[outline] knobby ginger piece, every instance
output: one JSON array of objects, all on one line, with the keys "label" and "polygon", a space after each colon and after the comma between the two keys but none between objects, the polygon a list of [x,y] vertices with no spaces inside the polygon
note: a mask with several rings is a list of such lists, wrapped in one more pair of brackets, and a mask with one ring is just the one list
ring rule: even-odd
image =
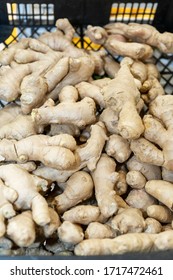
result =
[{"label": "knobby ginger piece", "polygon": [[25,211],[20,214],[17,215],[9,220],[8,219],[7,230],[7,234],[11,240],[12,239],[19,247],[27,247],[34,243],[36,236],[34,221],[33,220],[31,211]]},{"label": "knobby ginger piece", "polygon": [[98,205],[101,213],[104,217],[108,218],[117,212],[118,208],[117,203],[115,199],[115,193],[114,186],[118,179],[118,174],[119,173],[115,172],[116,167],[116,164],[114,160],[107,155],[106,154],[102,154],[98,162],[97,163],[96,168],[91,174],[94,182],[95,188],[95,194]]},{"label": "knobby ginger piece", "polygon": [[67,169],[71,167],[76,164],[76,158],[73,152],[76,147],[76,141],[72,136],[63,134],[62,135],[52,136],[52,137],[45,135],[33,135],[22,139],[18,141],[14,140],[10,140],[4,139],[0,141],[0,152],[1,160],[6,161],[17,161],[21,163],[25,163],[26,161],[31,160],[39,161],[48,166],[59,169]]},{"label": "knobby ginger piece", "polygon": [[130,190],[130,191],[127,196],[125,200],[127,204],[131,207],[139,209],[143,211],[143,212],[147,212],[146,211],[149,206],[157,203],[157,200],[155,199],[145,191],[144,187],[143,189],[136,189]]},{"label": "knobby ginger piece", "polygon": [[61,224],[60,218],[58,214],[54,209],[49,207],[50,222],[47,224],[43,226],[43,229],[45,237],[49,237],[53,235],[53,233],[57,231]]},{"label": "knobby ginger piece", "polygon": [[131,66],[130,68],[131,72],[134,77],[135,78],[142,82],[143,84],[147,79],[148,75],[148,71],[146,70],[148,70],[146,64],[145,65],[142,61],[138,60],[135,60]]},{"label": "knobby ginger piece", "polygon": [[128,209],[123,209],[121,212],[116,215],[111,219],[110,226],[115,230],[121,234],[132,233],[137,232],[141,232],[144,230],[145,226],[145,221],[140,210],[135,208],[126,208]]},{"label": "knobby ginger piece", "polygon": [[154,205],[156,204],[149,206],[147,209],[147,213],[148,217],[149,217],[153,218],[157,220],[161,223],[165,223],[164,224],[172,222],[173,218],[173,214],[172,212],[167,206],[163,205]]},{"label": "knobby ginger piece", "polygon": [[37,169],[32,173],[43,178],[51,182],[63,183],[66,182],[69,177],[74,173],[80,169],[80,165],[78,168],[69,170],[61,170],[54,168],[49,167],[47,166],[41,165],[37,167]]},{"label": "knobby ginger piece", "polygon": [[0,180],[0,214],[4,216],[4,218],[10,218],[14,216],[15,215],[15,211],[12,205],[12,204],[18,197],[18,195],[16,191],[12,189],[11,189],[5,185],[1,179]]},{"label": "knobby ginger piece", "polygon": [[62,215],[62,219],[66,221],[71,221],[69,222],[85,225],[87,225],[92,222],[97,221],[100,215],[100,212],[99,207],[91,205],[78,205],[80,206],[76,206],[67,211]]},{"label": "knobby ginger piece", "polygon": [[48,134],[50,136],[54,136],[60,134],[67,134],[71,135],[75,137],[78,137],[80,135],[80,131],[79,129],[76,125],[72,124],[51,124],[50,126],[50,130]]},{"label": "knobby ginger piece", "polygon": [[169,182],[162,180],[151,180],[146,183],[145,188],[146,192],[153,196],[154,197],[159,201],[165,205],[172,211],[173,209],[173,184]]},{"label": "knobby ginger piece", "polygon": [[127,162],[126,164],[129,171],[139,171],[147,180],[151,180],[155,179],[157,180],[161,179],[161,170],[159,166],[155,166],[154,164],[143,163],[145,162],[139,160],[137,157],[133,155]]},{"label": "knobby ginger piece", "polygon": [[104,64],[103,57],[105,54],[106,53],[102,50],[92,51],[94,50],[89,50],[88,53],[93,61],[94,61],[95,66],[94,70],[94,74],[101,76],[103,76],[105,73],[104,68]]},{"label": "knobby ginger piece", "polygon": [[104,64],[104,69],[107,75],[111,78],[115,78],[115,77],[117,73],[120,68],[120,67],[119,63],[112,58],[113,57],[109,55],[105,55],[103,58]]},{"label": "knobby ginger piece", "polygon": [[90,136],[85,144],[80,146],[76,149],[76,152],[79,157],[81,164],[80,163],[81,168],[87,166],[90,171],[93,171],[96,167],[98,161],[100,157],[105,144],[105,142],[107,139],[106,130],[104,124],[100,121],[92,125],[91,126],[91,131]]},{"label": "knobby ginger piece", "polygon": [[16,52],[16,50],[22,50],[27,48],[29,44],[29,38],[24,38],[20,39],[20,41],[12,44],[7,48],[1,51],[0,54],[0,64],[5,65],[9,65],[10,63],[13,59]]},{"label": "knobby ginger piece", "polygon": [[58,236],[61,241],[72,245],[75,245],[82,241],[84,239],[84,235],[82,227],[78,224],[73,223],[69,221],[64,221],[58,229]]},{"label": "knobby ginger piece", "polygon": [[125,36],[121,36],[124,34],[111,34],[109,35],[106,30],[102,27],[89,25],[86,31],[86,35],[89,36],[90,40],[95,43],[98,44],[104,45],[105,49],[109,51],[112,55],[118,55],[127,56],[131,57],[135,59],[144,59],[149,58],[152,56],[153,52],[152,48],[148,45],[146,44],[130,42],[126,42]]},{"label": "knobby ginger piece", "polygon": [[162,232],[156,235],[155,234],[154,245],[154,250],[160,251],[163,250],[172,250],[173,248],[173,230],[168,230],[163,232]]},{"label": "knobby ginger piece", "polygon": [[88,36],[92,42],[94,42],[96,44],[103,45],[106,41],[108,36],[106,31],[103,27],[97,26],[88,25],[86,30],[85,32],[86,36]]},{"label": "knobby ginger piece", "polygon": [[108,108],[104,109],[102,113],[100,114],[99,119],[101,121],[104,123],[109,133],[110,132],[112,134],[117,134],[119,133],[118,126],[118,122],[119,116],[118,112],[114,110],[109,107],[106,107]]},{"label": "knobby ginger piece", "polygon": [[25,64],[15,67],[15,69],[11,68],[7,71],[5,73],[3,76],[0,76],[0,99],[5,101],[7,102],[11,102],[15,100],[19,97],[20,93],[20,86],[22,81],[24,77],[30,74],[31,72],[30,68],[28,64]]},{"label": "knobby ginger piece", "polygon": [[117,127],[120,135],[124,138],[129,140],[136,139],[143,133],[144,127],[140,116],[137,110],[136,106],[140,99],[140,94],[138,90],[133,77],[129,69],[131,61],[126,59],[121,61],[121,67],[117,74],[117,76],[108,83],[109,84],[102,89],[103,95],[106,103],[106,107],[110,107],[111,109],[115,111],[119,114],[118,119],[118,123]]},{"label": "knobby ginger piece", "polygon": [[146,182],[146,179],[140,171],[134,170],[130,170],[132,171],[129,171],[126,175],[127,184],[132,188],[137,189],[141,189],[145,186]]},{"label": "knobby ginger piece", "polygon": [[105,49],[109,51],[112,55],[115,55],[128,56],[134,59],[145,60],[152,57],[153,53],[153,49],[148,45],[147,44],[132,42],[124,42],[120,40],[119,39],[117,35],[109,35],[105,43],[104,44]]},{"label": "knobby ginger piece", "polygon": [[33,121],[31,116],[29,115],[18,115],[17,117],[8,123],[0,127],[0,139],[6,138],[9,139],[14,139],[19,140],[23,138],[43,132],[43,127],[38,125]]},{"label": "knobby ginger piece", "polygon": [[[68,58],[63,58],[59,59],[59,57],[57,58],[50,59],[48,60],[44,60],[39,62],[35,62],[36,64],[34,68],[35,68],[30,75],[24,77],[21,84],[20,88],[21,94],[20,101],[21,99],[21,105],[22,111],[25,115],[31,112],[33,108],[41,106],[44,102],[47,97],[48,92],[52,91],[62,78],[67,74],[68,70],[68,62],[69,64]],[[42,68],[40,70],[39,67],[40,63],[42,64]]]},{"label": "knobby ginger piece", "polygon": [[144,233],[127,233],[112,239],[108,238],[102,239],[90,239],[84,240],[75,246],[74,253],[75,251],[75,255],[85,256],[94,255],[109,255],[120,254],[136,252],[150,252],[152,249],[154,236],[152,234]]},{"label": "knobby ginger piece", "polygon": [[0,109],[0,115],[1,123],[1,127],[9,123],[14,120],[17,116],[21,114],[21,107],[18,105],[14,103],[11,103],[5,106],[5,107]]},{"label": "knobby ginger piece", "polygon": [[121,163],[126,161],[130,156],[131,152],[129,142],[121,136],[119,135],[114,134],[110,136],[106,144],[106,145],[105,149],[107,154],[112,157],[117,161]]},{"label": "knobby ginger piece", "polygon": [[111,238],[115,237],[116,234],[114,232],[109,225],[100,223],[98,222],[91,222],[87,227],[86,231],[85,232],[85,238],[88,239],[96,239]]},{"label": "knobby ginger piece", "polygon": [[71,176],[65,184],[65,188],[63,193],[59,195],[54,198],[55,207],[56,207],[58,213],[62,213],[69,209],[70,208],[85,200],[92,196],[93,190],[93,182],[91,177],[87,172],[81,171],[77,171]]},{"label": "knobby ginger piece", "polygon": [[118,179],[115,185],[115,188],[116,194],[120,196],[126,193],[128,187],[126,179],[126,172],[127,174],[126,170],[122,169],[121,168],[118,172]]},{"label": "knobby ginger piece", "polygon": [[173,49],[173,37],[172,33],[168,32],[160,33],[155,27],[148,24],[131,23],[127,24],[123,23],[113,23],[105,25],[105,28],[109,35],[110,34],[120,34],[125,36],[133,41],[147,44],[153,47],[159,48],[158,49],[162,52],[167,53],[172,53]]},{"label": "knobby ginger piece", "polygon": [[30,174],[25,170],[19,166],[14,164],[10,164],[6,165],[1,165],[0,168],[0,177],[9,188],[13,190],[17,193],[17,197],[13,204],[15,207],[15,209],[24,210],[32,209],[32,217],[36,224],[43,226],[49,223],[50,221],[50,217],[48,207],[48,205],[44,197],[40,194],[39,194],[36,183],[31,174]]},{"label": "knobby ginger piece", "polygon": [[152,234],[159,233],[162,231],[162,226],[160,222],[153,218],[149,218],[149,217],[145,219],[146,227],[144,232],[149,233],[154,233]]},{"label": "knobby ginger piece", "polygon": [[148,140],[143,137],[141,137],[137,139],[131,141],[130,147],[134,154],[137,158],[139,160],[142,162],[154,165],[161,166],[164,164],[164,157],[162,151],[153,144]]},{"label": "knobby ginger piece", "polygon": [[55,24],[58,30],[62,31],[64,33],[65,37],[66,38],[70,41],[72,41],[75,31],[75,30],[67,18],[61,18],[57,20]]},{"label": "knobby ginger piece", "polygon": [[79,95],[81,98],[82,99],[87,96],[94,99],[94,100],[100,107],[102,110],[105,106],[105,102],[103,96],[99,87],[88,82],[82,82],[74,86],[77,88]]},{"label": "knobby ginger piece", "polygon": [[144,117],[145,133],[145,138],[146,138],[150,141],[157,144],[162,150],[161,151],[163,159],[162,166],[169,170],[173,170],[173,154],[172,152],[173,148],[171,139],[172,137],[172,129],[173,125],[172,120],[173,100],[173,96],[169,95],[162,95],[164,96],[159,96],[150,104],[149,109],[150,115]]},{"label": "knobby ginger piece", "polygon": [[57,99],[59,94],[64,87],[68,85],[72,85],[73,86],[83,81],[87,81],[92,77],[94,70],[95,65],[91,58],[91,57],[84,55],[86,56],[81,56],[78,58],[69,58],[69,70],[67,74],[56,86],[48,95],[48,98]]},{"label": "knobby ginger piece", "polygon": [[32,116],[34,120],[35,120],[37,124],[50,124],[54,123],[59,124],[71,124],[76,125],[80,128],[81,128],[87,125],[95,122],[96,118],[95,114],[96,110],[95,102],[91,98],[87,97],[86,97],[80,101],[76,102],[72,102],[69,100],[64,101],[55,106],[54,103],[50,104],[49,106],[41,107],[32,111]]}]

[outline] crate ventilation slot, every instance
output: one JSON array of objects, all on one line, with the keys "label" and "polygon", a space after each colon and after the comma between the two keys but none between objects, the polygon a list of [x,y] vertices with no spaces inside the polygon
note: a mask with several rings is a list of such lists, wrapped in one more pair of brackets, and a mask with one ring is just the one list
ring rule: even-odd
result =
[{"label": "crate ventilation slot", "polygon": [[158,3],[148,2],[150,3],[132,2],[134,3],[127,2],[129,3],[113,3],[112,5],[110,17],[110,21],[113,22],[115,21],[129,23],[127,22],[147,23],[151,24],[153,22],[155,14],[157,9]]},{"label": "crate ventilation slot", "polygon": [[52,25],[54,22],[54,4],[52,3],[43,3],[39,4],[35,3],[33,4],[19,3],[21,4],[15,3],[7,3],[7,7],[9,23],[14,26],[15,25],[31,25],[29,26],[38,25]]}]

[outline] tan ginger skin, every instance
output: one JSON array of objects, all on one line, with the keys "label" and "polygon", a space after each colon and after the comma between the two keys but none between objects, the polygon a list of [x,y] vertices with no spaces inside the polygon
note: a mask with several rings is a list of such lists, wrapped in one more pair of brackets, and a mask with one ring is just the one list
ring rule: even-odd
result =
[{"label": "tan ginger skin", "polygon": [[0,115],[1,123],[1,127],[9,123],[14,120],[17,116],[21,114],[21,107],[18,105],[14,103],[11,103],[5,106],[5,107],[0,109]]},{"label": "tan ginger skin", "polygon": [[68,210],[62,215],[62,219],[66,221],[71,221],[69,222],[85,225],[87,225],[92,222],[97,221],[100,215],[100,212],[99,207],[92,205],[79,205],[74,207],[73,207],[69,210]]},{"label": "tan ginger skin", "polygon": [[127,183],[131,188],[136,189],[140,189],[144,188],[144,187],[146,183],[146,179],[145,177],[140,171],[136,170],[132,170],[128,172],[127,171],[126,178]]},{"label": "tan ginger skin", "polygon": [[121,136],[119,135],[114,134],[110,136],[106,144],[106,145],[105,149],[107,154],[112,157],[117,161],[121,163],[126,161],[130,156],[131,152],[129,142]]},{"label": "tan ginger skin", "polygon": [[85,232],[85,238],[88,239],[96,239],[111,238],[115,237],[116,233],[113,231],[109,225],[100,223],[98,222],[91,222],[87,227],[87,228]]},{"label": "tan ginger skin", "polygon": [[43,126],[40,126],[35,123],[30,115],[18,115],[16,118],[1,127],[0,128],[0,139],[6,138],[9,139],[14,139],[19,140],[23,138],[43,132]]},{"label": "tan ginger skin", "polygon": [[114,160],[107,155],[106,154],[102,154],[98,162],[97,163],[96,168],[91,174],[94,182],[95,188],[95,194],[98,205],[101,213],[104,217],[108,218],[117,212],[118,208],[115,198],[115,193],[116,195],[114,188],[116,183],[118,179],[118,174],[119,173],[115,172],[116,167],[116,164]]},{"label": "tan ginger skin", "polygon": [[[129,68],[130,66],[131,60],[127,59],[121,61],[121,67],[116,77],[110,81],[108,85],[102,88],[103,95],[106,103],[106,107],[110,107],[113,110],[119,113],[119,118],[117,127],[120,135],[124,138],[129,140],[138,138],[144,132],[144,127],[140,116],[137,110],[136,106],[140,99],[140,94],[137,88],[132,75]],[[128,92],[127,90],[128,87]]]},{"label": "tan ginger skin", "polygon": [[[75,251],[75,255],[85,256],[86,255],[110,255],[137,252],[150,252],[153,246],[153,239],[154,235],[153,234],[143,233],[129,233],[118,236],[112,239],[108,238],[100,239],[88,239],[84,240],[75,246],[74,253]],[[172,235],[173,237],[173,232]]]},{"label": "tan ginger skin", "polygon": [[82,227],[78,224],[72,223],[69,221],[64,221],[58,229],[58,236],[61,241],[72,245],[75,245],[82,241],[84,239],[84,235]]},{"label": "tan ginger skin", "polygon": [[90,171],[93,171],[96,167],[98,161],[102,153],[105,143],[107,139],[106,131],[105,127],[103,123],[99,121],[100,122],[94,123],[96,124],[91,125],[91,131],[90,136],[85,144],[80,146],[76,149],[76,152],[79,157],[81,164],[81,168],[87,166]]},{"label": "tan ginger skin", "polygon": [[128,186],[126,180],[126,172],[127,174],[126,170],[124,170],[123,168],[119,170],[118,173],[118,179],[115,185],[115,188],[114,188],[116,192],[116,194],[120,196],[126,193]]},{"label": "tan ginger skin", "polygon": [[157,220],[161,223],[164,224],[172,222],[173,218],[173,214],[172,212],[167,206],[163,205],[158,205],[154,204],[150,206],[147,209],[147,213],[148,217],[149,217],[153,218]]},{"label": "tan ginger skin", "polygon": [[163,161],[161,165],[163,165],[166,169],[171,170],[173,170],[173,156],[172,152],[173,148],[171,139],[172,135],[172,109],[173,96],[169,95],[165,95],[163,96],[159,96],[151,103],[149,107],[149,111],[151,115],[147,116],[144,117],[145,133],[145,137],[150,141],[157,144],[162,150]]},{"label": "tan ginger skin", "polygon": [[149,206],[154,204],[157,203],[156,199],[154,198],[146,192],[144,188],[142,189],[134,189],[130,190],[130,191],[127,196],[125,200],[127,204],[131,207],[139,209],[145,213],[147,209]]},{"label": "tan ginger skin", "polygon": [[128,209],[123,209],[121,212],[116,215],[111,219],[110,226],[119,233],[122,234],[124,234],[132,232],[143,232],[143,231],[145,227],[145,221],[140,210],[135,208],[126,208]]},{"label": "tan ginger skin", "polygon": [[14,203],[18,196],[16,191],[6,186],[0,178],[0,237],[1,237],[5,234],[6,230],[5,219],[8,219],[16,215],[15,209],[14,209],[12,204]]},{"label": "tan ginger skin", "polygon": [[[19,166],[14,164],[10,164],[6,165],[1,165],[0,168],[0,177],[8,187],[15,191],[17,194],[16,200],[13,203],[16,209],[26,210],[31,208],[33,219],[37,224],[43,226],[49,223],[50,221],[50,217],[48,207],[48,205],[44,197],[38,192],[37,187],[38,187],[35,182],[31,174],[30,174],[25,170]],[[20,179],[15,180],[16,176]],[[25,188],[22,187],[25,186]]]},{"label": "tan ginger skin", "polygon": [[131,42],[127,42],[124,36],[121,36],[124,34],[113,34],[109,35],[105,29],[101,27],[97,26],[93,26],[89,25],[86,30],[86,34],[90,39],[93,43],[104,45],[105,49],[109,51],[112,55],[116,55],[118,54],[123,56],[127,56],[131,57],[135,59],[144,59],[149,58],[152,56],[153,52],[152,48],[148,45],[139,43]]},{"label": "tan ginger skin", "polygon": [[161,170],[159,166],[154,166],[156,165],[152,164],[145,163],[141,161],[135,156],[133,155],[126,163],[127,167],[129,171],[137,171],[141,172],[144,177],[148,180],[152,180],[154,179],[158,180],[161,179]]},{"label": "tan ginger skin", "polygon": [[4,139],[0,141],[0,154],[1,160],[6,161],[17,161],[21,163],[27,162],[29,160],[34,160],[39,161],[45,164],[45,165],[59,169],[68,169],[76,164],[76,157],[73,152],[76,147],[76,141],[71,135],[63,135],[52,136],[52,137],[45,135],[35,135],[22,139],[18,141]]},{"label": "tan ginger skin", "polygon": [[96,85],[94,85],[88,82],[82,82],[74,86],[77,88],[78,92],[79,95],[82,100],[84,97],[88,97],[93,98],[93,99],[100,107],[102,110],[105,106],[105,103],[104,98],[101,92],[101,89]]},{"label": "tan ginger skin", "polygon": [[9,220],[8,219],[7,230],[7,234],[10,238],[12,240],[20,247],[27,247],[34,243],[36,237],[35,226],[32,216],[32,215],[31,211],[25,211],[20,214],[17,215]]},{"label": "tan ginger skin", "polygon": [[[90,97],[86,97],[80,101],[76,102],[75,103],[75,99],[70,99],[64,100],[57,105],[55,106],[53,101],[49,100],[49,104],[48,102],[46,102],[46,106],[41,107],[32,111],[32,116],[35,121],[39,124],[50,124],[52,123],[63,124],[67,123],[76,125],[80,128],[84,127],[85,125],[90,124],[96,121],[96,117],[95,115],[96,109],[95,102]],[[64,93],[64,88],[63,91]]]},{"label": "tan ginger skin", "polygon": [[165,53],[171,53],[173,50],[173,37],[172,33],[167,32],[161,33],[154,27],[148,24],[131,23],[127,24],[123,23],[110,23],[105,26],[106,31],[110,34],[120,34],[136,42],[144,43],[157,48],[162,52]]},{"label": "tan ginger skin", "polygon": [[47,237],[51,237],[54,232],[58,232],[57,231],[61,224],[61,222],[60,218],[58,214],[54,209],[49,207],[50,222],[42,227],[43,228],[44,236]]},{"label": "tan ginger skin", "polygon": [[56,207],[58,213],[63,213],[67,210],[92,196],[93,190],[93,182],[91,177],[87,172],[81,171],[77,171],[69,178],[65,185],[65,188],[63,193],[59,195],[54,198],[55,207]]},{"label": "tan ginger skin", "polygon": [[149,217],[145,219],[146,226],[144,232],[149,233],[154,233],[152,234],[159,233],[162,231],[162,226],[160,222],[153,218],[149,218]]},{"label": "tan ginger skin", "polygon": [[116,237],[112,239],[104,238],[106,239],[92,239],[84,240],[75,246],[75,255],[79,255],[83,256],[88,255],[109,255],[129,253],[136,252],[149,252],[153,250],[157,251],[171,249],[173,248],[173,230],[170,230],[156,234],[144,233],[129,233]]},{"label": "tan ginger skin", "polygon": [[153,196],[154,197],[160,202],[167,206],[172,212],[173,208],[173,184],[169,182],[162,180],[151,180],[146,183],[145,188],[146,192]]}]

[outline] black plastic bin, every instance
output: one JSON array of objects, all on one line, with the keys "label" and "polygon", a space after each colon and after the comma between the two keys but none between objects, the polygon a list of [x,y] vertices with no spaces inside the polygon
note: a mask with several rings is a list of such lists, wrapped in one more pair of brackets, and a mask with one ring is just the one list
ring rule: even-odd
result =
[{"label": "black plastic bin", "polygon": [[[52,30],[54,27],[55,21],[59,18],[67,17],[75,28],[76,32],[77,40],[74,44],[87,48],[92,48],[92,44],[85,39],[85,29],[88,24],[104,26],[103,25],[109,22],[115,22],[117,21],[126,23],[131,22],[145,23],[153,25],[161,32],[166,31],[173,32],[173,1],[165,0],[150,1],[126,0],[122,1],[106,0],[45,0],[41,1],[25,0],[7,0],[9,1],[0,0],[0,43],[4,44],[5,47],[11,43],[18,40],[23,37],[29,37],[27,36],[38,37],[42,32]],[[61,256],[52,256],[48,257],[40,256],[0,256],[0,259],[65,259],[117,259],[121,260],[136,259],[158,259],[173,260],[173,250],[156,252],[146,253],[138,253],[118,255],[109,256],[87,257],[81,257],[73,256],[69,257]],[[173,54],[163,54],[157,51],[154,53],[155,61],[161,73],[161,81],[167,94],[173,94]]]}]

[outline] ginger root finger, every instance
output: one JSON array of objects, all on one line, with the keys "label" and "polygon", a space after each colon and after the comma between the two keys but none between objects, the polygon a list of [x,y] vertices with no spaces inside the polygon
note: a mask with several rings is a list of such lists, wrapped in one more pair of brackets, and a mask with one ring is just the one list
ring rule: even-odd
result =
[{"label": "ginger root finger", "polygon": [[144,233],[129,233],[114,238],[112,239],[107,238],[103,239],[89,239],[81,241],[80,243],[76,245],[74,251],[76,256],[77,255],[81,256],[92,255],[108,255],[119,254],[137,252],[150,252],[152,248],[153,244],[153,236],[152,234]]},{"label": "ginger root finger", "polygon": [[[50,218],[49,214],[48,205],[44,197],[39,194],[38,191],[36,183],[33,178],[32,175],[18,165],[13,164],[9,164],[7,165],[1,165],[0,168],[0,177],[5,183],[7,185],[17,193],[17,198],[13,203],[16,209],[21,210],[27,210],[33,208],[33,217],[35,221],[38,225],[44,225],[50,222]],[[13,179],[17,177],[17,179]],[[8,175],[10,174],[11,176]]]},{"label": "ginger root finger", "polygon": [[31,211],[25,211],[12,218],[8,221],[7,230],[7,235],[20,247],[27,247],[32,244],[35,240],[36,236],[35,229],[34,220],[33,222]]},{"label": "ginger root finger", "polygon": [[91,177],[87,172],[81,171],[77,171],[69,178],[65,185],[65,189],[63,193],[59,195],[54,198],[54,202],[58,213],[62,213],[69,209],[70,208],[76,205],[80,202],[87,199],[92,196],[93,190],[93,182]]},{"label": "ginger root finger", "polygon": [[169,208],[172,212],[173,208],[173,184],[169,182],[167,182],[163,180],[151,180],[146,183],[145,188],[146,192],[153,196],[154,197]]},{"label": "ginger root finger", "polygon": [[118,179],[118,174],[119,173],[115,172],[116,164],[114,160],[107,155],[103,153],[97,163],[96,168],[91,174],[94,182],[95,188],[95,194],[96,198],[100,211],[103,216],[107,218],[111,216],[116,213],[118,208],[117,203],[115,199],[115,195],[116,193],[114,189],[114,187]]}]

